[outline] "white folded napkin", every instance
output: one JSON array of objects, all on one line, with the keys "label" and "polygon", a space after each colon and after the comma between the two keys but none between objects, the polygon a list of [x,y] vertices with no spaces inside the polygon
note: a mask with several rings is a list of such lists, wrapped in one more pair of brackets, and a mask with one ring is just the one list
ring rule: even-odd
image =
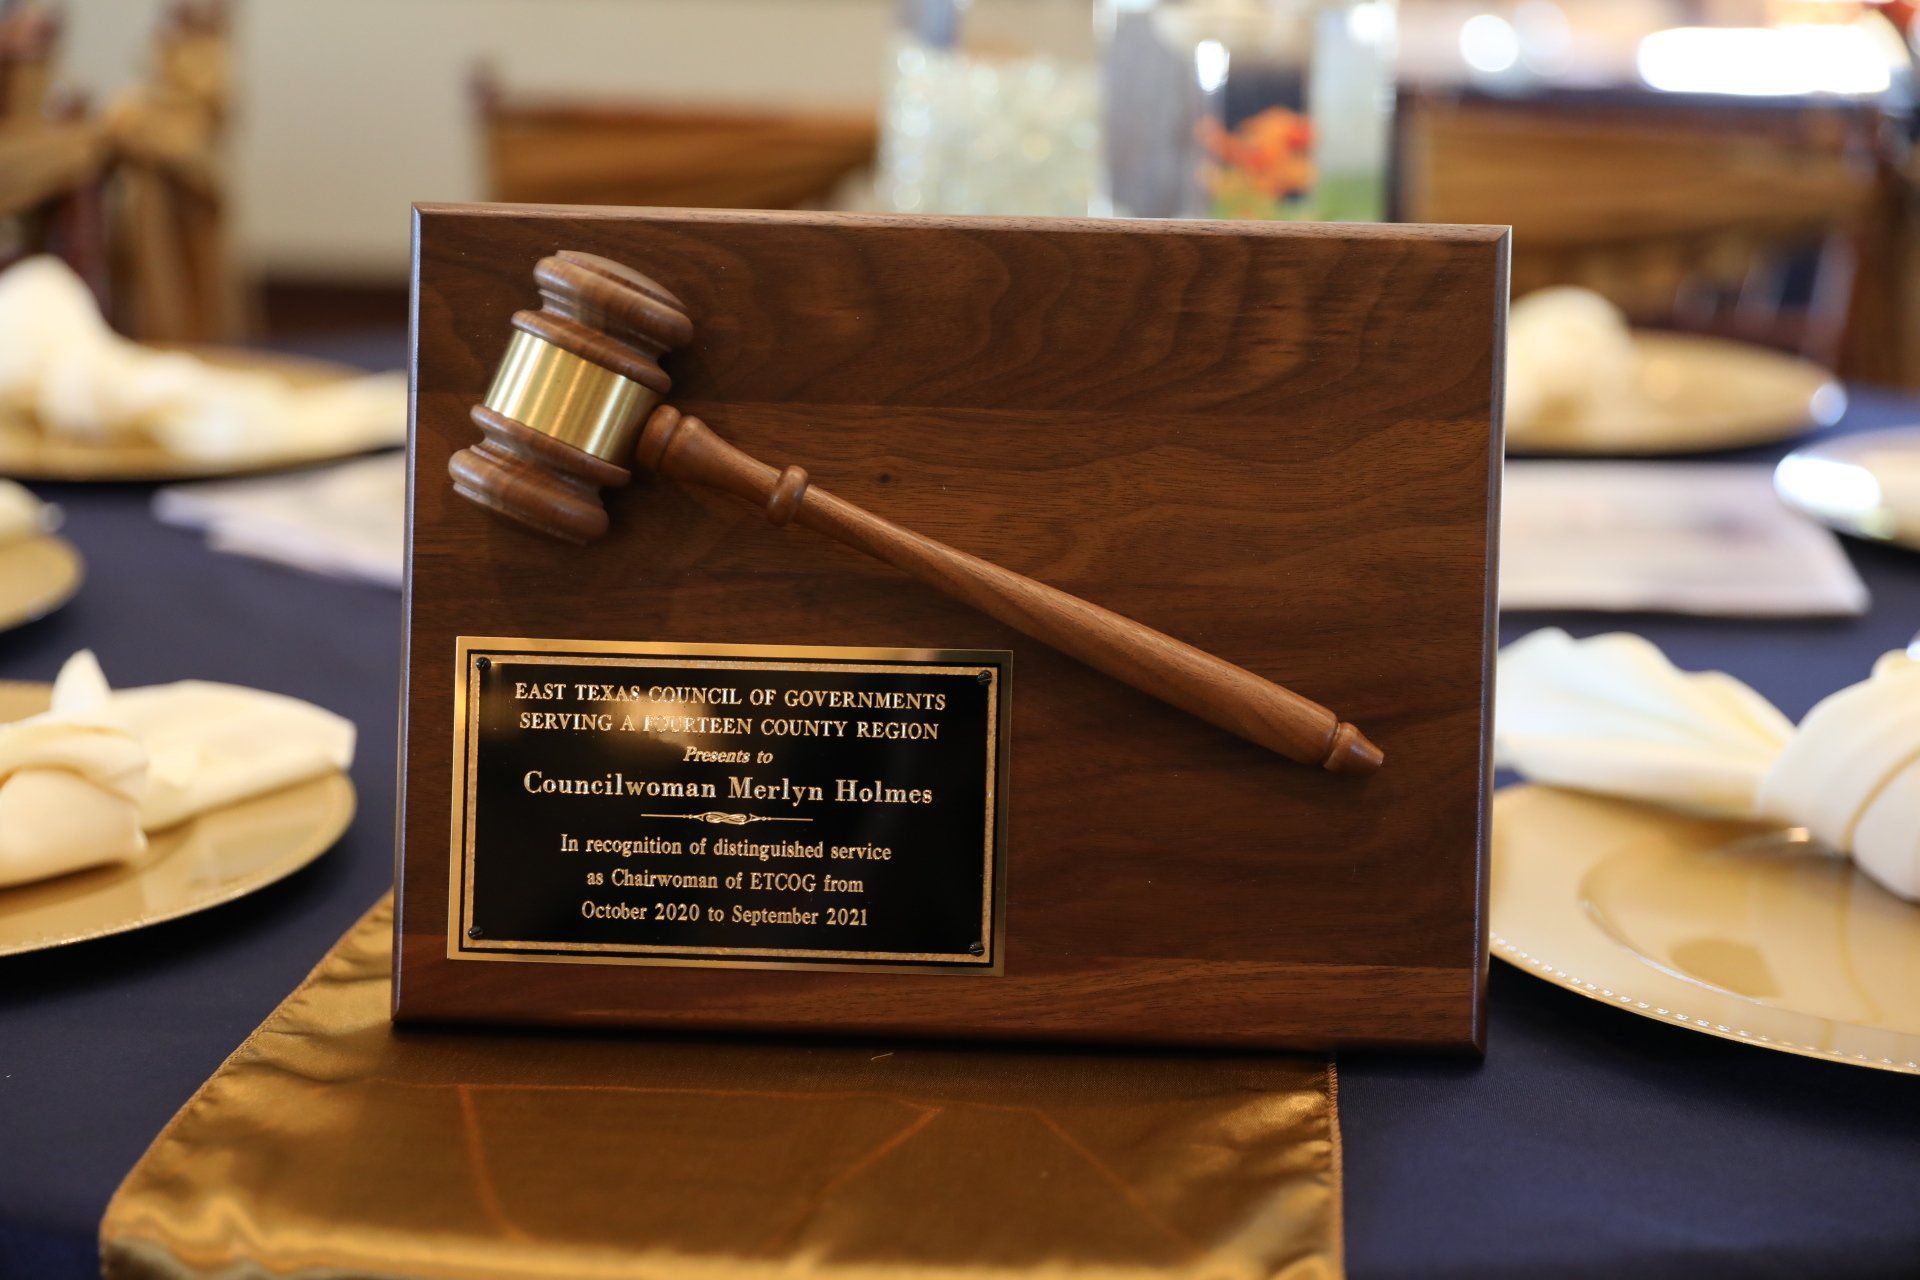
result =
[{"label": "white folded napkin", "polygon": [[0,887],[46,878],[93,865],[137,860],[147,849],[146,835],[139,819],[139,805],[146,786],[148,753],[113,709],[109,688],[93,654],[83,651],[67,661],[56,679],[49,711],[0,728]]},{"label": "white folded napkin", "polygon": [[210,544],[218,550],[273,561],[314,573],[399,588],[404,568],[406,475],[404,454],[392,453],[290,476],[169,486],[156,493],[153,511],[162,522],[205,530]]},{"label": "white folded napkin", "polygon": [[1881,656],[1868,680],[1833,693],[1813,708],[1759,787],[1755,807],[1768,817],[1802,826],[1830,848],[1851,852],[1863,870],[1898,895],[1920,903],[1920,663],[1897,650]]},{"label": "white folded napkin", "polygon": [[1801,826],[1836,851],[1851,854],[1861,870],[1900,897],[1920,903],[1920,664],[1897,652],[1882,657],[1869,679],[1823,699],[1798,727],[1751,688],[1723,673],[1682,673],[1643,637],[1618,633],[1578,641],[1555,628],[1535,632],[1504,649],[1499,660],[1495,760],[1539,782],[1654,803],[1694,813]]},{"label": "white folded napkin", "polygon": [[43,502],[23,486],[11,480],[0,479],[0,546],[56,530],[61,525],[61,513],[58,507]]},{"label": "white folded napkin", "polygon": [[1509,440],[1515,444],[1548,443],[1552,438],[1589,437],[1631,417],[1631,409],[1641,393],[1639,377],[1640,358],[1624,315],[1603,297],[1584,288],[1563,285],[1534,292],[1513,302],[1509,310],[1506,376],[1506,427]]},{"label": "white folded napkin", "polygon": [[83,651],[67,661],[55,683],[53,705],[46,713],[0,727],[0,886],[18,884],[105,863],[135,861],[147,850],[146,836],[204,812],[351,765],[354,726],[336,715],[290,697],[229,685],[190,681],[111,693],[92,653]]},{"label": "white folded napkin", "polygon": [[107,326],[85,284],[62,262],[43,255],[25,260],[0,273],[0,405],[31,416],[43,430],[89,441],[143,436],[184,457],[228,461],[266,455],[350,452],[405,442],[406,384],[402,374],[380,374],[303,388],[271,373],[220,367],[183,352],[159,351],[122,338]]}]

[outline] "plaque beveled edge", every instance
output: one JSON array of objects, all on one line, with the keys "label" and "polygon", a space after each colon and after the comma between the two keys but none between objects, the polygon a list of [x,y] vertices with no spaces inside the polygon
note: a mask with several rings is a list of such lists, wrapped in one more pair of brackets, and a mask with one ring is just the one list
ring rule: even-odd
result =
[{"label": "plaque beveled edge", "polygon": [[[1004,972],[1007,817],[1005,799],[1010,769],[1011,650],[623,641],[456,635],[453,692],[453,753],[446,958],[455,961],[850,972],[1001,976]],[[504,651],[516,655],[552,654],[592,662],[618,656],[727,660],[727,664],[805,669],[806,659],[838,665],[878,664],[945,665],[976,664],[993,675],[988,701],[985,876],[982,894],[982,936],[990,939],[990,951],[981,959],[940,956],[937,963],[888,963],[885,958],[901,959],[901,953],[826,952],[814,949],[651,948],[633,944],[612,944],[618,955],[591,944],[493,944],[479,949],[462,945],[470,912],[474,793],[468,774],[477,745],[478,719],[470,716],[475,655]],[[584,949],[595,954],[573,956],[551,954],[554,949]],[[784,959],[780,956],[819,956],[817,960]],[[676,951],[699,953],[688,957],[666,954]]]}]

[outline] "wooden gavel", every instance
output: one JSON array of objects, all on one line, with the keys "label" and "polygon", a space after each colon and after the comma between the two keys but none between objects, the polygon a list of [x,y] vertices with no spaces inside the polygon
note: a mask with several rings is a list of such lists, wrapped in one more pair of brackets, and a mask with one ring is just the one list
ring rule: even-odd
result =
[{"label": "wooden gavel", "polygon": [[1056,589],[907,530],[812,485],[800,467],[776,470],[725,442],[702,422],[660,402],[672,386],[658,359],[692,339],[692,322],[680,302],[656,282],[618,262],[563,250],[534,267],[543,308],[513,315],[513,336],[488,394],[470,412],[484,439],[450,458],[449,470],[458,493],[539,532],[581,544],[599,538],[609,526],[599,490],[629,483],[628,458],[669,479],[716,488],[760,506],[774,525],[797,524],[864,552],[1115,679],[1290,759],[1339,772],[1368,773],[1380,768],[1384,754],[1358,730],[1315,702],[1183,642]]}]

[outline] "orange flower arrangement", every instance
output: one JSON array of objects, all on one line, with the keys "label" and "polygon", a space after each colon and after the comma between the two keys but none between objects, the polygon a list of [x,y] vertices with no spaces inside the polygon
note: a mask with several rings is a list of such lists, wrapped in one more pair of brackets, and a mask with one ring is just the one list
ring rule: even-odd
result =
[{"label": "orange flower arrangement", "polygon": [[1203,168],[1203,181],[1212,202],[1212,215],[1229,219],[1272,219],[1288,217],[1286,203],[1308,195],[1316,179],[1312,158],[1313,130],[1309,118],[1283,107],[1271,107],[1245,119],[1232,131],[1211,117],[1200,122],[1199,139],[1211,160]]}]

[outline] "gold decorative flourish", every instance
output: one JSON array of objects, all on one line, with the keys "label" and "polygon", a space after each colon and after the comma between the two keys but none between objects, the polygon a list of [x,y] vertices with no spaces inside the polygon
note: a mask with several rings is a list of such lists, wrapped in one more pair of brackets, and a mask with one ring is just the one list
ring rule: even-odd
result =
[{"label": "gold decorative flourish", "polygon": [[812,822],[813,818],[801,816],[779,817],[715,811],[706,811],[698,813],[642,813],[641,818],[676,819],[690,820],[711,824],[740,826],[763,822]]}]

